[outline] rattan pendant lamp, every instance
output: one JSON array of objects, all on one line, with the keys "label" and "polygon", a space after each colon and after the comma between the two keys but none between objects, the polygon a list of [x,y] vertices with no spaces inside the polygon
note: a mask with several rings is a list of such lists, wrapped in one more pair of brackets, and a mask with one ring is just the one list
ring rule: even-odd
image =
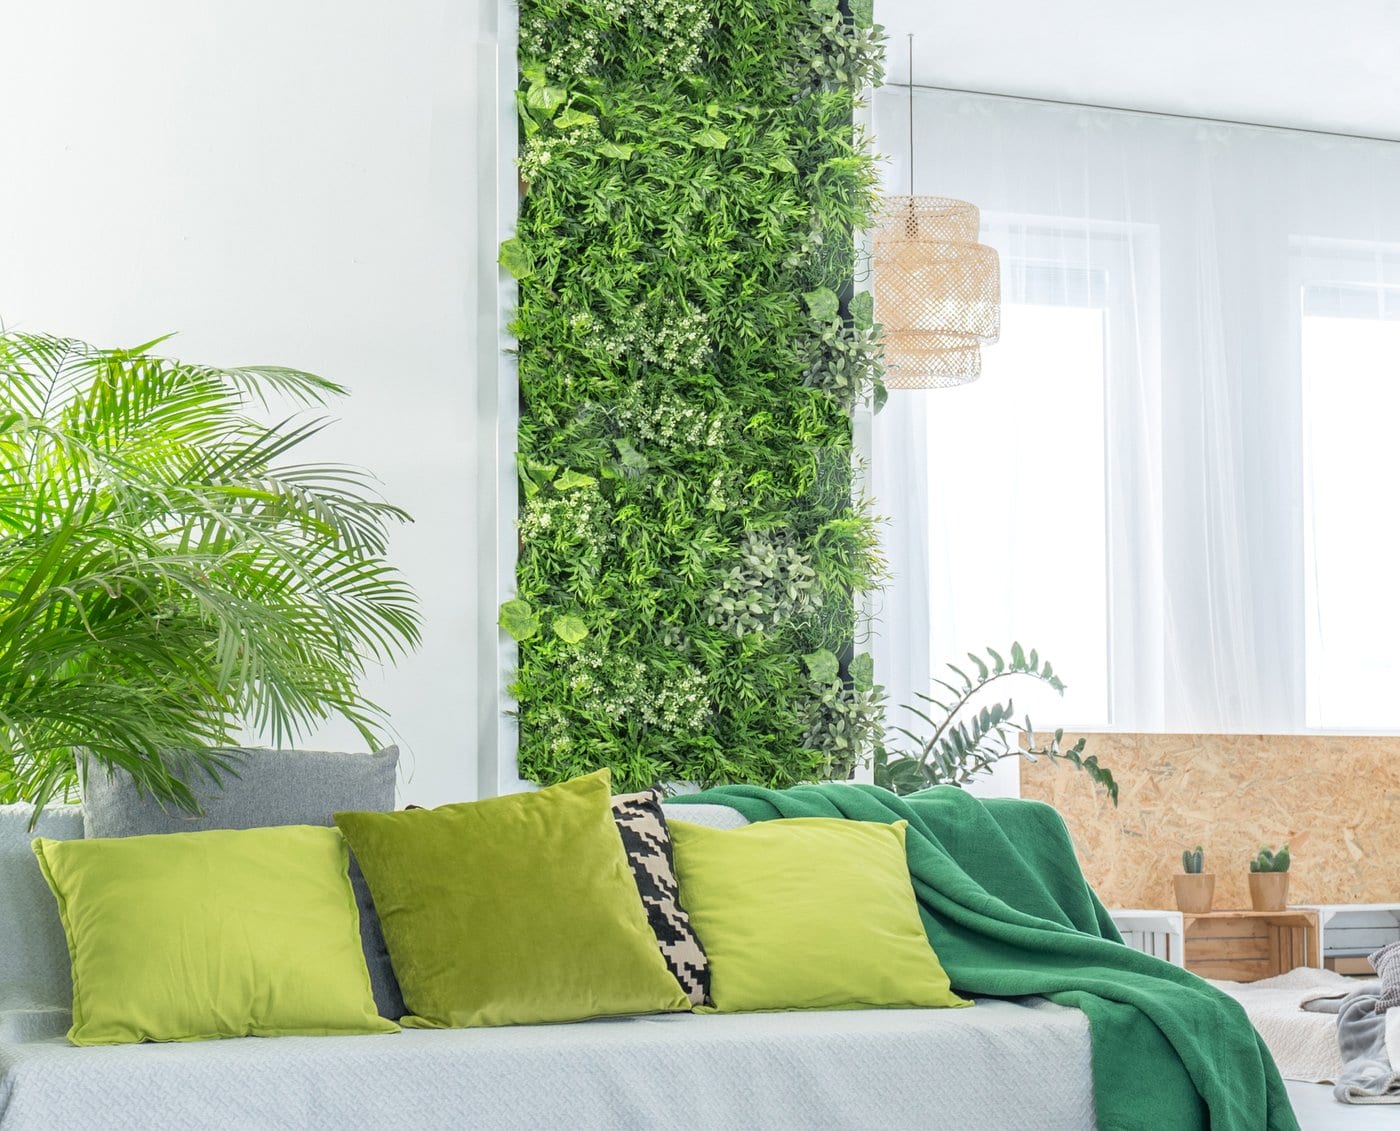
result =
[{"label": "rattan pendant lamp", "polygon": [[954,386],[975,380],[981,373],[981,347],[997,342],[1000,329],[999,259],[996,250],[978,242],[980,219],[976,205],[947,197],[914,195],[914,107],[911,33],[909,40],[909,195],[885,197],[873,241],[873,259],[875,314],[884,331],[885,383],[890,388],[926,389]]}]

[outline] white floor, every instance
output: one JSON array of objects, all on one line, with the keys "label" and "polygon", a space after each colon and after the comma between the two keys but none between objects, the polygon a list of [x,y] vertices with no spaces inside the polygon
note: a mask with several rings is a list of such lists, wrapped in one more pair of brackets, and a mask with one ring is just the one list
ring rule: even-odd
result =
[{"label": "white floor", "polygon": [[1289,1094],[1302,1131],[1400,1131],[1400,1105],[1351,1105],[1338,1103],[1332,1096],[1332,1086],[1286,1081]]}]

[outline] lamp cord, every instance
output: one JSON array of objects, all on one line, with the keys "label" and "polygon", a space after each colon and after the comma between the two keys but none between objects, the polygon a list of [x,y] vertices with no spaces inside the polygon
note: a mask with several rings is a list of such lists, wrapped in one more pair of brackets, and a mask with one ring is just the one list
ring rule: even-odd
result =
[{"label": "lamp cord", "polygon": [[914,113],[913,33],[908,33],[908,65],[909,69],[908,78],[909,85],[908,108],[909,162],[909,194],[912,199],[914,195]]}]

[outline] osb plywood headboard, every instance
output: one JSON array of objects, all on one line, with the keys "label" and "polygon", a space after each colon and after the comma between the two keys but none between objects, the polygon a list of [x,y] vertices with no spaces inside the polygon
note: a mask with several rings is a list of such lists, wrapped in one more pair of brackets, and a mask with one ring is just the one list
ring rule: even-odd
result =
[{"label": "osb plywood headboard", "polygon": [[1216,875],[1215,909],[1249,907],[1247,864],[1262,845],[1291,844],[1293,857],[1289,897],[1290,904],[1400,901],[1400,737],[1088,734],[1087,754],[1096,754],[1121,785],[1118,809],[1079,771],[1046,763],[1022,764],[1022,796],[1049,802],[1064,815],[1087,877],[1108,907],[1174,907],[1171,874],[1180,871],[1181,850],[1201,844],[1206,851],[1206,871]]}]

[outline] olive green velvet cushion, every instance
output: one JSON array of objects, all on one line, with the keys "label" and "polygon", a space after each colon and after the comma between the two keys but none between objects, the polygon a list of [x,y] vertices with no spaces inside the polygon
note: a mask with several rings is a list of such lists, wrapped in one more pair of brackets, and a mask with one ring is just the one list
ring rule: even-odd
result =
[{"label": "olive green velvet cushion", "polygon": [[335,815],[365,873],[409,1014],[403,1025],[430,1028],[521,1024],[689,1009],[687,997],[666,966],[650,926],[611,811],[609,773],[602,771],[536,792],[395,813],[343,813]]},{"label": "olive green velvet cushion", "polygon": [[32,846],[57,901],[69,947],[74,993],[70,1041],[77,1045],[196,1040],[224,1037],[388,1033],[399,1027],[377,1015],[360,938],[357,908],[348,877],[348,851],[343,836],[332,827],[284,827],[65,841],[36,838]]},{"label": "olive green velvet cushion", "polygon": [[687,823],[672,817],[669,821],[682,902],[710,959],[712,1008],[724,1012],[881,1007],[956,1007],[971,1004],[951,993],[949,981],[926,937],[904,854],[906,822],[879,824],[831,818],[804,818],[766,821],[735,829],[721,830]]}]

